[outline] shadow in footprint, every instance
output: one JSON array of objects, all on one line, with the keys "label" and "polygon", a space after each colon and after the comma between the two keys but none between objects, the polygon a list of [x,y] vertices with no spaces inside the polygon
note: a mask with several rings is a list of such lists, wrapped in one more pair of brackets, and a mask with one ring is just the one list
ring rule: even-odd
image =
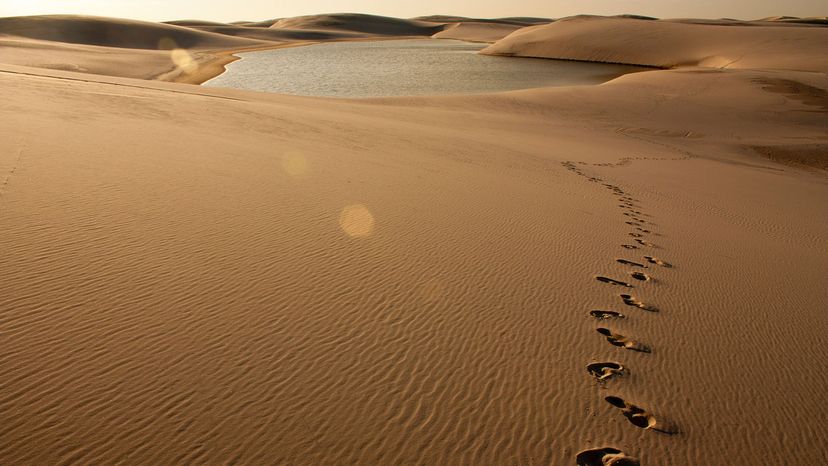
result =
[{"label": "shadow in footprint", "polygon": [[586,450],[579,452],[576,456],[576,462],[577,466],[640,466],[639,460],[633,457],[626,456],[622,451],[611,447],[598,448]]},{"label": "shadow in footprint", "polygon": [[639,249],[639,247],[638,246],[626,244],[623,244],[620,246],[626,249]]},{"label": "shadow in footprint", "polygon": [[653,312],[659,312],[659,309],[653,306],[648,305],[627,294],[622,294],[620,296],[625,304],[629,306],[636,307],[646,311]]},{"label": "shadow in footprint", "polygon": [[605,320],[617,318],[621,319],[626,317],[622,314],[616,311],[596,310],[590,311],[590,316],[599,320]]},{"label": "shadow in footprint", "polygon": [[617,280],[606,277],[601,276],[597,276],[594,278],[600,282],[618,286],[622,286],[630,288],[634,287],[630,284]]},{"label": "shadow in footprint", "polygon": [[619,376],[624,373],[625,369],[620,363],[610,362],[595,362],[587,365],[587,372],[600,381],[609,379],[615,376]]},{"label": "shadow in footprint", "polygon": [[643,264],[624,259],[616,259],[617,262],[626,265],[643,268],[647,268],[647,266]]},{"label": "shadow in footprint", "polygon": [[648,281],[651,279],[647,274],[640,272],[631,272],[630,274],[634,279],[642,281]]},{"label": "shadow in footprint", "polygon": [[645,256],[645,259],[650,263],[658,265],[662,267],[668,268],[672,268],[674,266],[671,264],[651,256]]},{"label": "shadow in footprint", "polygon": [[616,396],[608,396],[604,399],[612,405],[622,410],[622,414],[634,425],[639,428],[652,430],[663,433],[670,434],[676,433],[675,429],[671,428],[657,427],[658,423],[655,417],[644,409],[633,404],[627,402],[621,398]]},{"label": "shadow in footprint", "polygon": [[641,245],[655,248],[656,246],[656,245],[647,241],[637,238],[634,240]]},{"label": "shadow in footprint", "polygon": [[630,350],[641,352],[650,353],[651,349],[647,346],[635,340],[622,335],[613,333],[611,330],[602,327],[596,329],[597,332],[605,336],[608,342],[612,345]]}]

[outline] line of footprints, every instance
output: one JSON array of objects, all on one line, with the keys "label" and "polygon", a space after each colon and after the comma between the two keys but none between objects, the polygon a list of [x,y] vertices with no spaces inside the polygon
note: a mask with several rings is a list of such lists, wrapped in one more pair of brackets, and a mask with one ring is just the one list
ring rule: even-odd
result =
[{"label": "line of footprints", "polygon": [[[618,198],[618,207],[622,209],[625,223],[630,227],[629,238],[621,247],[630,253],[645,248],[650,249],[658,247],[647,239],[655,234],[651,229],[655,224],[649,220],[650,216],[639,209],[638,201],[616,185],[605,183],[603,179],[586,174],[573,162],[562,162],[564,167],[591,182],[600,183]],[[637,299],[629,290],[654,280],[647,272],[656,268],[672,268],[671,264],[650,255],[643,255],[641,260],[618,258],[616,262],[629,268],[629,279],[619,279],[601,276],[595,276],[597,281],[623,290],[619,295],[619,303],[649,313],[659,313],[658,308]],[[605,401],[618,410],[635,427],[667,434],[678,433],[675,428],[658,421],[648,410],[629,402],[618,396],[605,396]],[[577,454],[576,463],[580,466],[640,466],[639,460],[611,447],[584,450]],[[611,345],[627,350],[650,354],[652,348],[634,338],[618,333],[603,325],[596,328],[597,333]],[[589,363],[586,368],[588,373],[600,383],[616,377],[622,376],[629,371],[622,363],[611,361]],[[590,316],[601,322],[610,322],[614,320],[627,318],[623,313],[612,310],[590,310]]]}]

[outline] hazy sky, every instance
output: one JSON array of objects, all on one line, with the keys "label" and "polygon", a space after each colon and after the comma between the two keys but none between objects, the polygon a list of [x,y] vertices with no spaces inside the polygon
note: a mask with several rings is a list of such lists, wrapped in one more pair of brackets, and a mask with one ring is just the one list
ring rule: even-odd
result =
[{"label": "hazy sky", "polygon": [[678,0],[589,0],[573,1],[551,0],[425,0],[404,2],[371,0],[293,0],[289,1],[267,0],[0,0],[0,17],[39,14],[86,14],[158,21],[177,19],[199,19],[219,21],[259,20],[308,14],[339,12],[358,12],[403,17],[437,14],[447,14],[482,17],[521,16],[560,17],[581,13],[602,14],[634,13],[660,17],[688,17],[757,19],[762,17],[780,15],[805,16],[828,16],[828,0]]}]

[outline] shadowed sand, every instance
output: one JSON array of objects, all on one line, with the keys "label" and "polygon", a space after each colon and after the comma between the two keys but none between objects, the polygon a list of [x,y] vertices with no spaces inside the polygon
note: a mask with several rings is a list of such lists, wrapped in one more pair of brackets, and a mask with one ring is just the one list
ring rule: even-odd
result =
[{"label": "shadowed sand", "polygon": [[[630,74],[601,85],[530,90],[488,95],[351,100],[292,97],[129,78],[193,75],[233,49],[296,45],[301,41],[271,42],[200,30],[219,28],[318,32],[321,21],[302,20],[228,26],[193,22],[171,25],[60,17],[41,30],[21,27],[23,19],[0,19],[0,119],[0,409],[0,464],[228,464],[636,464],[653,465],[814,464],[826,456],[825,337],[828,184],[824,171],[774,162],[798,146],[825,147],[827,79],[809,41],[822,40],[819,26],[717,26],[630,19],[565,21],[516,31],[492,47],[512,52],[556,51],[560,44],[544,36],[559,25],[584,43],[568,42],[569,59],[609,57],[625,63],[656,56],[649,64],[689,63],[695,66]],[[743,31],[745,43],[783,30],[800,46],[788,57],[770,36],[767,57],[745,56],[752,69],[704,68],[702,56],[724,56],[737,42],[710,33],[699,46],[696,27]],[[685,48],[658,47],[634,34],[641,23],[656,25],[653,33],[682,36]],[[632,47],[597,51],[594,41],[627,27]],[[376,31],[426,29],[421,20],[386,23]],[[363,16],[353,28],[336,27],[330,34],[365,33]],[[167,36],[179,45],[164,51],[150,47]],[[620,340],[645,343],[650,352],[628,350]],[[540,37],[534,46],[520,31]]]}]

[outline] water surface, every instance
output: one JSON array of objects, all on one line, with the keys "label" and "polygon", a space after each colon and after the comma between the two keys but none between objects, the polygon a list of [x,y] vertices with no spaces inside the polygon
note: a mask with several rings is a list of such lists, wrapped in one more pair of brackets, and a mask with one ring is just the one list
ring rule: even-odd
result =
[{"label": "water surface", "polygon": [[488,56],[476,53],[486,45],[452,40],[416,39],[360,42],[337,42],[298,47],[244,53],[238,54],[242,59],[230,64],[225,73],[207,82],[205,86],[224,87],[288,94],[311,96],[354,97],[456,94],[482,93],[551,86],[598,84],[624,74],[647,69],[633,66],[526,58]]}]

